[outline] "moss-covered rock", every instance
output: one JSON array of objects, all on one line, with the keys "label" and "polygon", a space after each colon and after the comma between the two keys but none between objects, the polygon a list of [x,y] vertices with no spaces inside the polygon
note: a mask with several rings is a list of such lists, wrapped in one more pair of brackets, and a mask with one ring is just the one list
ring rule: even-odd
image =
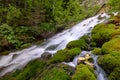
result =
[{"label": "moss-covered rock", "polygon": [[[115,68],[120,67],[120,52],[111,52],[110,54],[106,54],[106,55],[100,57],[98,60],[99,65],[101,65],[101,66],[109,75],[113,75],[114,71],[116,73],[119,71],[115,70]],[[116,80],[117,80],[117,79],[116,78]]]},{"label": "moss-covered rock", "polygon": [[120,67],[116,67],[118,68],[115,68],[111,74],[110,73],[109,80],[119,80],[120,78]]},{"label": "moss-covered rock", "polygon": [[[70,74],[68,74],[72,72],[70,72],[71,70],[73,73],[74,71],[72,71],[72,69],[69,69],[69,67],[68,65],[62,64],[54,64],[56,65],[51,65],[46,69],[39,75],[37,76],[36,80],[70,80]],[[67,72],[68,68],[70,71],[68,72],[68,70]]]},{"label": "moss-covered rock", "polygon": [[88,48],[88,43],[87,45],[88,40],[88,36],[84,36],[78,40],[75,40],[68,43],[66,47],[67,48],[69,49],[77,47],[82,49],[83,50],[87,50]]},{"label": "moss-covered rock", "polygon": [[103,54],[107,54],[113,52],[120,52],[120,38],[115,38],[113,39],[112,39],[104,44],[103,44],[102,48],[102,52]]},{"label": "moss-covered rock", "polygon": [[101,49],[102,48],[94,48],[94,50],[92,50],[92,53],[97,55],[101,55],[102,54]]},{"label": "moss-covered rock", "polygon": [[35,76],[35,75],[43,70],[44,70],[46,63],[46,62],[38,60],[33,60],[35,61],[31,61],[23,70],[18,70],[13,73],[9,73],[1,78],[0,79],[1,80],[29,80]]},{"label": "moss-covered rock", "polygon": [[81,64],[77,66],[76,73],[72,76],[72,80],[97,80],[95,76],[93,68],[87,66],[82,64]]},{"label": "moss-covered rock", "polygon": [[114,32],[115,26],[114,24],[100,24],[96,25],[94,29],[92,31],[92,41],[96,43],[98,47],[101,47],[103,43],[107,42],[108,41],[112,38],[112,33]]},{"label": "moss-covered rock", "polygon": [[69,49],[71,50],[67,49],[57,51],[57,53],[51,58],[49,62],[52,63],[64,62],[65,60],[67,62],[73,60],[73,58],[81,52],[81,49],[79,48],[72,48],[74,49]]}]

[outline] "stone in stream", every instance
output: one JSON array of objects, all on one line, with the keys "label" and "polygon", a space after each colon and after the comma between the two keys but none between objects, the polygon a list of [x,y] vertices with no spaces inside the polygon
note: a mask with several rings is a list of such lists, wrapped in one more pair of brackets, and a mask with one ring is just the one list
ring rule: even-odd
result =
[{"label": "stone in stream", "polygon": [[88,60],[93,58],[88,54],[84,55],[86,56],[82,56],[78,57],[78,64],[83,63],[89,66],[94,67],[93,63],[89,62],[90,61]]},{"label": "stone in stream", "polygon": [[41,56],[40,60],[45,60],[45,61],[50,59],[52,56],[52,54],[48,52],[44,52]]}]

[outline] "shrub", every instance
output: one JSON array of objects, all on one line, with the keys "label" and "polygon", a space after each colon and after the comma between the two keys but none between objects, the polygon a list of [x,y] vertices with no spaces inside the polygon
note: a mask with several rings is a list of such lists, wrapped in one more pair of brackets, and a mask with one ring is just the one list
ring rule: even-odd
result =
[{"label": "shrub", "polygon": [[46,31],[50,31],[50,32],[55,30],[55,25],[51,23],[41,23],[40,26],[40,28],[44,31],[42,32]]},{"label": "shrub", "polygon": [[74,48],[70,50],[66,49],[57,51],[57,53],[51,58],[50,62],[53,63],[63,62],[66,61],[66,62],[70,61],[77,55],[81,52],[80,48]]},{"label": "shrub", "polygon": [[102,48],[94,48],[94,50],[92,50],[92,53],[97,55],[101,55],[102,54],[101,49]]},{"label": "shrub", "polygon": [[85,65],[81,64],[79,65],[78,65],[76,70],[77,70],[75,74],[72,76],[72,80],[96,80],[96,79],[93,69],[89,69],[91,68]]}]

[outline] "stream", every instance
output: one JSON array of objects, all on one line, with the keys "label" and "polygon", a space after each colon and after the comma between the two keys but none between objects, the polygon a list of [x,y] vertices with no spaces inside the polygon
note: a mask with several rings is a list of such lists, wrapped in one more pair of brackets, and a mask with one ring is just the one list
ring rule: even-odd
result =
[{"label": "stream", "polygon": [[[107,18],[101,19],[99,21],[98,17],[99,15],[94,16],[85,20],[84,20],[71,28],[66,30],[62,32],[57,34],[44,42],[43,44],[39,45],[35,45],[31,47],[24,49],[20,51],[15,52],[11,52],[9,55],[1,56],[0,57],[0,76],[2,76],[9,72],[15,71],[17,69],[21,69],[26,66],[26,64],[30,61],[35,59],[41,57],[41,54],[45,53],[43,52],[48,52],[52,54],[56,53],[56,51],[60,50],[65,48],[67,44],[68,43],[73,40],[77,40],[78,39],[84,35],[90,33],[93,27],[97,24],[101,23],[106,20],[109,16],[106,14],[104,13],[100,15],[103,17],[105,16]],[[94,58],[94,63],[96,67],[99,67],[96,69],[96,73],[98,76],[97,80],[108,80],[103,76],[107,76],[102,72],[104,72],[101,67],[97,65],[97,58],[94,54],[93,56],[94,56],[93,60]],[[70,62],[69,64],[75,67],[77,64],[77,57],[79,56],[76,56],[73,61],[74,62]],[[84,55],[84,50],[83,53]]]}]

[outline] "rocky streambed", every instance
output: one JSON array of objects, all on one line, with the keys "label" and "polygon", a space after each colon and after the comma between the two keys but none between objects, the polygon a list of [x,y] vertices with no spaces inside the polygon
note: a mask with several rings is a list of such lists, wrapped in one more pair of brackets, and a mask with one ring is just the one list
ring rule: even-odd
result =
[{"label": "rocky streambed", "polygon": [[[107,80],[107,76],[109,80],[116,79],[114,80],[119,80],[119,29],[119,15],[110,18],[108,21],[101,24],[97,24],[104,21],[106,17],[98,19],[98,16],[93,17],[86,20],[78,24],[72,28],[65,31],[51,38],[46,42],[39,46],[34,46],[24,50],[13,53],[10,54],[6,56],[2,56],[0,60],[0,67],[1,67],[0,71],[1,71],[0,75],[3,76],[0,80],[51,80],[79,80],[77,79],[84,80]],[[90,34],[91,31],[91,41],[88,40],[89,36],[84,35],[86,34]],[[88,46],[89,43],[92,48],[93,49],[90,49],[89,44]],[[92,30],[93,26],[95,28]],[[27,67],[25,65],[28,63]],[[4,76],[2,75],[7,74]],[[93,50],[92,51],[88,51],[91,50]],[[23,69],[23,70],[20,69],[24,68]],[[106,71],[107,75],[105,73]],[[15,73],[10,73],[13,72]]]}]

